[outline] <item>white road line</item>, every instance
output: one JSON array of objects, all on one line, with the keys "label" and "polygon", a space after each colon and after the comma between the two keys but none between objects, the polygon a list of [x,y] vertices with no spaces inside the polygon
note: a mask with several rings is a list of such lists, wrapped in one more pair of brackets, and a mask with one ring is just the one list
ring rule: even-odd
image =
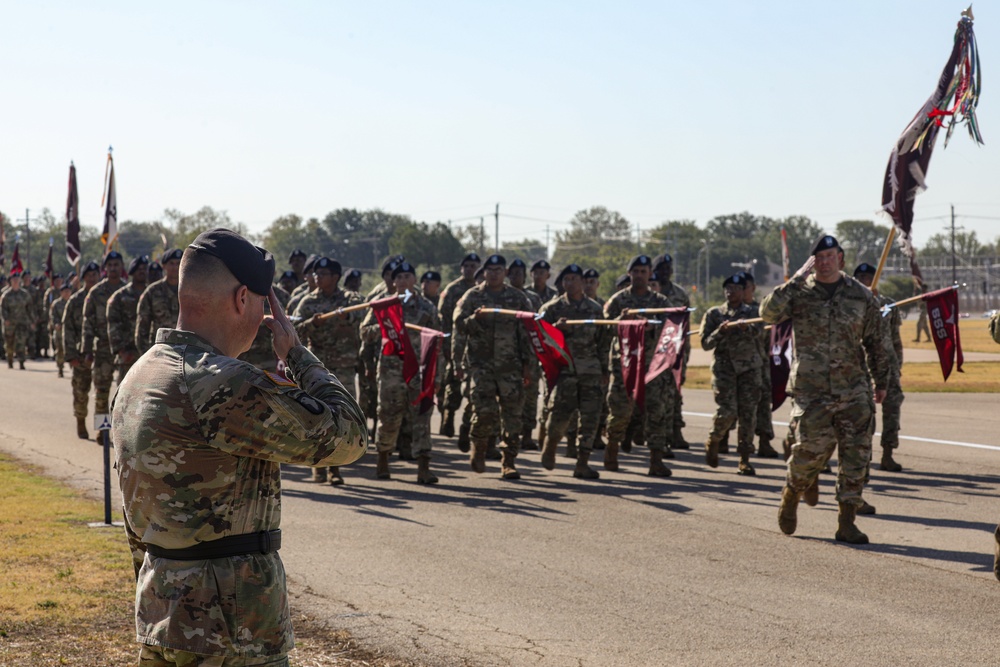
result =
[{"label": "white road line", "polygon": [[[938,444],[988,450],[1000,451],[1000,446],[996,446],[956,441],[926,438],[911,436],[899,435],[899,439]],[[688,416],[708,418],[714,417],[713,413],[704,413],[683,411],[682,414]],[[789,426],[787,422],[774,421],[773,424],[783,426]],[[875,435],[880,436],[881,432],[876,432]]]}]

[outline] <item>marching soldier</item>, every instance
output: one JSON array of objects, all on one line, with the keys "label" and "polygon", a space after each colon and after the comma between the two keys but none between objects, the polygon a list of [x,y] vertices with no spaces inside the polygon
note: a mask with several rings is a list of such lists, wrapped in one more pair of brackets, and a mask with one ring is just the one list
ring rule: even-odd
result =
[{"label": "marching soldier", "polygon": [[34,310],[34,304],[30,293],[22,287],[22,273],[12,272],[10,278],[10,285],[0,298],[0,317],[3,327],[5,352],[9,368],[13,368],[14,359],[17,358],[20,370],[25,370],[26,351],[29,345],[29,340],[35,328],[37,319]]},{"label": "marching soldier", "polygon": [[149,261],[148,256],[138,256],[131,261],[128,270],[130,282],[112,295],[107,304],[108,339],[111,349],[116,358],[121,378],[129,371],[139,356],[135,341],[137,311],[140,298],[146,288],[146,280]]},{"label": "marching soldier", "polygon": [[[659,292],[667,299],[670,307],[681,307],[690,308],[690,300],[688,294],[672,280],[673,274],[673,260],[671,254],[665,253],[654,259],[654,271],[659,278],[660,286]],[[682,429],[685,425],[682,412],[683,406],[683,396],[680,392],[676,392],[676,405],[673,411],[673,421],[666,456],[672,458],[671,449],[689,449],[690,445],[683,436]],[[687,362],[690,355],[690,340],[686,340],[684,344],[681,377],[681,385],[686,381],[686,372]]]},{"label": "marching soldier", "polygon": [[[773,428],[771,401],[771,372],[769,358],[770,332],[764,329],[759,336],[762,363],[761,370],[761,393],[755,423],[755,433],[759,439],[757,455],[762,458],[777,458],[780,454],[772,447],[771,442],[775,436]],[[744,296],[744,303],[751,307],[752,318],[759,317],[759,303],[755,298],[756,283],[753,275],[749,272],[744,271],[739,274],[745,279]]]},{"label": "marching soldier", "polygon": [[150,262],[147,271],[147,284],[151,285],[159,280],[163,279],[164,273],[162,265],[159,261],[154,260]]},{"label": "marching soldier", "polygon": [[83,349],[84,333],[84,308],[86,297],[100,279],[100,267],[94,262],[90,262],[82,268],[80,288],[70,297],[63,314],[62,326],[63,346],[66,358],[72,370],[73,408],[77,422],[78,436],[82,439],[89,439],[86,424],[89,402],[89,394],[92,381],[92,362],[88,362]]},{"label": "marching soldier", "polygon": [[179,269],[183,253],[182,249],[167,249],[160,258],[164,271],[164,278],[150,284],[142,294],[138,302],[135,331],[135,346],[138,354],[142,354],[154,344],[157,330],[161,328],[175,328],[179,311],[178,296]]},{"label": "marching soldier", "polygon": [[67,282],[61,285],[59,294],[49,307],[49,316],[51,340],[58,371],[58,378],[64,378],[65,352],[62,331],[62,320],[65,309],[72,292],[72,285]]},{"label": "marching soldier", "polygon": [[[530,366],[531,378],[524,392],[524,406],[522,416],[521,451],[533,451],[538,449],[538,445],[532,438],[532,433],[536,425],[539,394],[540,366],[536,359]],[[521,259],[514,259],[508,268],[507,275],[509,284],[523,293],[531,304],[532,312],[541,312],[543,303],[539,295],[535,292],[524,288],[526,277],[526,265]]]},{"label": "marching soldier", "polygon": [[290,291],[294,290],[294,288],[303,283],[305,279],[307,256],[305,252],[296,247],[291,253],[289,257],[289,264],[290,268],[293,273],[295,283]]},{"label": "marching soldier", "polygon": [[319,257],[316,255],[311,255],[306,259],[301,276],[304,280],[292,291],[288,305],[289,312],[293,312],[297,307],[299,302],[315,289],[315,280],[312,272],[315,262]]},{"label": "marching soldier", "polygon": [[[443,395],[439,395],[439,406],[442,414],[440,434],[449,437],[454,437],[455,433],[454,427],[455,415],[462,402],[462,382],[456,374],[460,361],[460,356],[452,354],[453,338],[450,336],[443,339],[441,352],[447,365],[443,382]],[[447,285],[441,295],[439,309],[442,325],[442,330],[445,334],[454,335],[453,317],[456,306],[461,298],[476,284],[474,276],[481,265],[480,257],[474,252],[465,256],[460,264],[461,276]],[[462,441],[460,437],[460,449]]]},{"label": "marching soldier", "polygon": [[437,307],[440,297],[441,275],[438,271],[429,270],[422,275],[420,281],[422,293],[424,297]]},{"label": "marching soldier", "polygon": [[559,295],[556,289],[549,286],[547,282],[551,274],[551,266],[546,260],[542,259],[534,262],[531,268],[532,286],[527,289],[537,294],[541,303],[546,303]]},{"label": "marching soldier", "polygon": [[107,304],[114,292],[123,286],[122,276],[124,265],[121,254],[116,251],[110,251],[103,260],[103,267],[106,277],[91,289],[84,302],[83,335],[82,349],[86,363],[93,368],[93,380],[95,392],[95,414],[107,414],[109,410],[109,396],[115,368],[114,359],[108,338]]}]

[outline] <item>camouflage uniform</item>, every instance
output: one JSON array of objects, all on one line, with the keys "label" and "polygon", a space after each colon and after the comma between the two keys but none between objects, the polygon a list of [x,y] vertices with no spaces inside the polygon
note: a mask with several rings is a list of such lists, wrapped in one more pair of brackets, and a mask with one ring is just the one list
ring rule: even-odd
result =
[{"label": "camouflage uniform", "polygon": [[712,387],[717,408],[709,438],[717,443],[726,435],[734,423],[738,423],[738,454],[746,458],[754,452],[753,441],[755,420],[760,400],[760,384],[762,361],[760,350],[761,325],[721,327],[724,322],[757,317],[756,309],[744,304],[734,308],[727,304],[709,309],[703,318],[700,331],[701,346],[705,350],[714,350],[712,365]]},{"label": "camouflage uniform", "polygon": [[25,353],[29,346],[31,335],[37,319],[34,309],[34,302],[30,293],[22,287],[16,290],[8,288],[0,298],[0,318],[3,322],[5,351],[9,366],[16,359],[23,364],[26,358]]},{"label": "camouflage uniform", "polygon": [[[774,438],[773,422],[771,405],[772,401],[770,357],[769,351],[770,343],[770,330],[762,328],[759,338],[761,359],[766,362],[761,364],[761,389],[755,424],[755,434],[769,445]],[[753,318],[759,317],[759,304],[756,300],[748,304],[751,308]]]},{"label": "camouflage uniform", "polygon": [[82,350],[84,355],[93,355],[93,380],[95,392],[95,414],[105,414],[109,412],[109,398],[111,385],[114,379],[115,363],[108,336],[107,304],[114,292],[124,286],[124,282],[113,285],[105,278],[96,284],[90,291],[85,300],[83,312],[83,341]]},{"label": "camouflage uniform", "polygon": [[49,307],[49,328],[53,353],[55,358],[60,377],[63,375],[65,360],[65,353],[62,334],[62,318],[68,301],[60,296],[53,301]]},{"label": "camouflage uniform", "polygon": [[150,284],[139,298],[134,335],[135,339],[135,345],[140,355],[153,345],[156,333],[159,328],[175,328],[179,312],[178,293],[178,286],[168,284],[165,278]]},{"label": "camouflage uniform", "polygon": [[493,433],[499,417],[504,451],[511,456],[517,456],[523,410],[523,372],[535,359],[524,326],[513,316],[486,313],[478,320],[474,314],[478,308],[498,308],[525,311],[530,309],[530,303],[521,291],[507,285],[499,293],[490,293],[484,284],[468,290],[455,307],[453,317],[454,328],[465,337],[465,352],[461,362],[468,371],[470,378],[470,404],[473,410],[471,436],[474,444],[485,451],[486,442]]},{"label": "camouflage uniform", "polygon": [[28,291],[32,298],[32,310],[34,318],[34,327],[28,338],[29,348],[31,352],[34,356],[41,356],[41,351],[47,344],[47,329],[45,324],[46,312],[44,301],[44,290],[35,285],[31,285]]},{"label": "camouflage uniform", "polygon": [[[359,400],[368,415],[374,419],[377,414],[378,396],[378,386],[376,381],[370,378],[369,373],[374,373],[380,349],[378,345],[368,345],[361,341],[360,346],[360,352],[357,356],[356,363],[356,371],[359,381]],[[384,280],[379,283],[364,297],[363,301],[368,302],[386,297],[389,289]],[[363,314],[359,314],[359,321]]]},{"label": "camouflage uniform", "polygon": [[74,416],[78,419],[85,419],[88,413],[89,397],[90,388],[92,383],[92,368],[83,360],[84,319],[83,315],[85,300],[89,292],[81,279],[80,288],[70,297],[63,314],[62,326],[63,346],[67,362],[79,361],[80,363],[72,367],[72,381]]},{"label": "camouflage uniform", "polygon": [[[522,414],[522,432],[526,440],[530,440],[531,434],[537,423],[537,411],[540,392],[539,387],[541,379],[541,368],[537,358],[529,366],[530,380],[528,385],[524,390],[524,408]],[[543,302],[534,290],[521,290],[531,305],[531,311],[537,313],[542,311]]]},{"label": "camouflage uniform", "polygon": [[[107,307],[107,316],[108,338],[111,351],[116,357],[116,361],[120,371],[120,378],[126,374],[138,358],[139,353],[135,343],[137,323],[137,308],[146,285],[140,287],[130,281],[126,286],[116,291],[109,300]],[[131,355],[132,362],[127,361],[127,355]]]},{"label": "camouflage uniform", "polygon": [[[665,452],[669,449],[673,438],[672,426],[678,401],[677,387],[672,373],[664,372],[645,386],[644,434],[650,450]],[[615,335],[611,356],[611,381],[607,396],[609,415],[607,427],[609,447],[613,453],[623,440],[633,412],[636,408],[625,387],[621,371],[621,355],[620,342]],[[655,308],[671,307],[668,298],[651,290],[643,296],[635,295],[629,287],[613,295],[605,305],[604,313],[608,319],[622,319],[624,309]],[[647,325],[645,331],[645,352],[644,365],[648,368],[656,349],[662,325]]]},{"label": "camouflage uniform", "polygon": [[[420,394],[422,386],[421,373],[417,373],[408,384],[403,381],[403,361],[401,357],[378,354],[377,359],[378,411],[377,446],[378,452],[390,452],[395,448],[405,419],[411,430],[411,453],[415,457],[429,456],[431,449],[430,424],[433,409],[419,415],[419,406],[414,404]],[[405,323],[433,329],[440,329],[440,319],[436,308],[431,301],[415,292],[402,306]],[[382,343],[380,327],[373,311],[369,309],[361,327],[362,337],[375,350]],[[406,332],[415,353],[419,360],[421,347],[421,332],[407,328]]]},{"label": "camouflage uniform", "polygon": [[[456,366],[460,363],[463,354],[455,354],[453,348],[454,341],[450,337],[446,337],[442,342],[441,354],[448,361],[442,383],[443,387],[442,395],[438,398],[441,412],[456,412],[461,405],[463,393],[462,382],[456,378],[455,373]],[[446,285],[440,296],[440,312],[442,331],[446,334],[455,334],[453,317],[457,305],[461,299],[471,288],[475,287],[475,281],[460,278]]]},{"label": "camouflage uniform", "polygon": [[[671,445],[680,448],[684,448],[685,444],[682,434],[682,429],[686,424],[683,418],[683,394],[677,390],[676,395],[676,404],[673,412]],[[681,307],[690,308],[690,298],[684,290],[671,281],[661,281],[660,292],[667,300],[670,307]],[[686,339],[683,351],[683,360],[681,374],[681,386],[686,380],[686,369],[690,353],[690,339]]]},{"label": "camouflage uniform", "polygon": [[[259,326],[257,334],[249,350],[238,356],[239,360],[248,362],[260,369],[274,372],[278,370],[278,360],[273,349],[273,335],[270,329],[262,322]],[[289,293],[277,286],[272,286],[279,303],[285,308],[290,298]],[[266,316],[271,313],[269,303],[265,300],[264,307]]]},{"label": "camouflage uniform", "polygon": [[287,363],[294,382],[226,356],[192,332],[159,330],[155,345],[138,361],[115,393],[112,428],[127,534],[137,578],[136,609],[137,640],[143,644],[209,656],[256,660],[270,655],[277,663],[294,645],[283,565],[277,551],[199,560],[179,560],[147,554],[149,544],[165,549],[185,549],[213,540],[280,528],[280,463],[312,465],[347,464],[358,459],[368,447],[364,415],[349,393],[303,345],[290,350]]},{"label": "camouflage uniform", "polygon": [[1000,343],[1000,311],[997,311],[991,318],[988,327],[991,336],[995,342]]},{"label": "camouflage uniform", "polygon": [[547,303],[553,299],[558,298],[559,295],[557,290],[546,284],[541,290],[538,289],[533,286],[528,287],[523,291],[536,295],[541,304]]},{"label": "camouflage uniform", "polygon": [[[571,372],[567,366],[561,370],[558,380],[548,395],[547,406],[546,438],[557,444],[571,425],[576,428],[579,415],[578,446],[580,451],[590,451],[596,438],[604,400],[604,389],[601,383],[602,376],[608,376],[611,341],[613,334],[611,327],[588,324],[570,326],[562,331],[567,349],[573,359],[575,369]],[[546,303],[543,307],[544,321],[554,324],[561,318],[569,320],[604,318],[602,308],[597,302],[584,296],[579,302],[573,302],[565,294]]]},{"label": "camouflage uniform", "polygon": [[[901,405],[904,399],[900,381],[903,359],[903,347],[900,334],[902,319],[898,308],[891,308],[889,315],[880,318],[883,338],[886,344],[889,368],[889,374],[885,399],[881,402],[882,424],[880,443],[883,451],[890,451],[899,447],[899,438]],[[891,298],[879,295],[876,299],[880,307],[894,302]]]},{"label": "camouflage uniform", "polygon": [[788,463],[787,484],[794,492],[802,492],[815,481],[835,447],[838,451],[837,501],[843,505],[860,507],[871,454],[871,426],[874,409],[869,382],[859,344],[864,346],[877,391],[886,388],[890,371],[885,344],[881,337],[880,313],[871,291],[852,278],[843,274],[831,297],[812,275],[805,279],[793,280],[778,287],[761,302],[761,315],[765,322],[773,324],[791,318],[793,322],[794,357],[790,378],[790,394],[794,400],[792,419],[797,420],[798,439]]},{"label": "camouflage uniform", "polygon": [[353,395],[356,395],[357,362],[361,345],[358,326],[364,315],[363,311],[350,312],[343,318],[338,316],[319,321],[312,319],[315,315],[332,312],[339,308],[345,308],[363,303],[361,296],[354,292],[348,292],[338,289],[328,297],[319,290],[311,292],[299,302],[293,316],[302,320],[296,327],[304,343]]}]

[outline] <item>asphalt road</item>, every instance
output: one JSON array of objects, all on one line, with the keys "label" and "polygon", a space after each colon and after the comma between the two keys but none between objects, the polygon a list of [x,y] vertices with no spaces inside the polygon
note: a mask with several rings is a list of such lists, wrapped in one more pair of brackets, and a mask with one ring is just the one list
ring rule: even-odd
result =
[{"label": "asphalt road", "polygon": [[[374,455],[344,470],[348,485],[338,488],[308,483],[308,469],[288,466],[284,472],[283,556],[292,584],[293,604],[321,616],[334,628],[346,628],[366,644],[427,665],[888,665],[995,664],[999,653],[1000,584],[992,576],[992,532],[1000,516],[995,499],[1000,488],[1000,397],[980,394],[914,394],[903,405],[902,474],[873,470],[867,497],[879,514],[858,519],[873,544],[856,548],[833,542],[836,520],[832,475],[824,476],[819,507],[801,507],[797,535],[782,536],[775,521],[784,467],[776,461],[757,461],[757,478],[735,476],[735,456],[724,457],[721,468],[708,470],[699,451],[683,452],[672,463],[673,479],[647,478],[645,450],[622,456],[623,470],[591,483],[571,478],[572,463],[563,457],[552,474],[541,469],[536,452],[520,457],[521,482],[501,482],[495,462],[485,475],[475,475],[452,443],[435,439],[439,487],[417,486],[413,464],[393,462],[394,479],[374,481]],[[69,380],[57,380],[52,362],[29,362],[27,372],[0,370],[0,447],[100,497],[101,447],[76,439]],[[704,439],[713,407],[709,392],[686,391],[687,439]],[[774,419],[787,422],[786,407]]]}]

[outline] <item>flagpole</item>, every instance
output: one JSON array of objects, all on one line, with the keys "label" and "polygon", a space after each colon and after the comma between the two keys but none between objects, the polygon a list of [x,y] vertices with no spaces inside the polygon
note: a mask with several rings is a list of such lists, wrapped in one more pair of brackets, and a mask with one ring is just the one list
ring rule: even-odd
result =
[{"label": "flagpole", "polygon": [[425,327],[418,325],[410,323],[405,323],[406,328],[422,332],[426,331],[435,333],[443,337],[447,337],[451,335],[437,330],[429,327]]},{"label": "flagpole", "polygon": [[965,284],[955,284],[941,289],[887,304],[883,308],[887,309],[890,308],[903,306],[938,295],[946,293],[954,290],[958,290],[965,286]]},{"label": "flagpole", "polygon": [[896,232],[895,224],[889,224],[889,230],[873,280],[870,288],[873,293],[878,294],[877,287],[889,254],[891,250],[892,245]]},{"label": "flagpole", "polygon": [[[375,302],[367,302],[365,303],[355,305],[316,315],[312,319],[315,321],[323,321],[337,316],[342,314],[346,314],[371,308]],[[399,301],[398,295],[393,295],[392,297],[387,298]],[[386,301],[387,299],[383,299],[382,301]]]}]

